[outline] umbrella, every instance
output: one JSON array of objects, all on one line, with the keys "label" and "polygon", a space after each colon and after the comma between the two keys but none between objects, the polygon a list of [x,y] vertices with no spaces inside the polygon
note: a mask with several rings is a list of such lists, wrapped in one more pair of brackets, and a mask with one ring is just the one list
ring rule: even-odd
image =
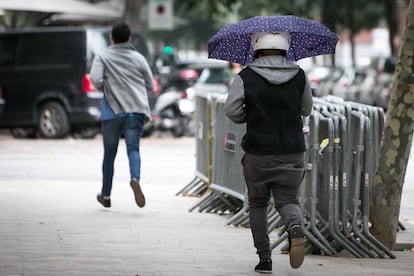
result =
[{"label": "umbrella", "polygon": [[251,43],[251,37],[253,33],[260,32],[288,32],[291,37],[291,42],[290,47],[287,52],[287,59],[294,61],[304,58],[318,55],[331,54],[335,53],[336,45],[338,41],[338,37],[324,25],[318,22],[300,17],[289,15],[284,16],[257,16],[235,23],[229,24],[220,29],[208,42],[208,57],[212,58],[230,61],[245,65],[249,64],[253,59],[253,49]]}]

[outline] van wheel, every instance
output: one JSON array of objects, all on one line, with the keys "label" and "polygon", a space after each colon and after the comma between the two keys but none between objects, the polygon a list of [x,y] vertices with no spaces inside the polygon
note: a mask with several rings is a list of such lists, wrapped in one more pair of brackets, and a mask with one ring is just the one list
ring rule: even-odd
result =
[{"label": "van wheel", "polygon": [[66,112],[62,106],[62,105],[56,102],[49,102],[41,106],[39,113],[39,120],[38,127],[42,136],[46,138],[62,138],[66,137],[69,133],[70,129],[68,118]]}]

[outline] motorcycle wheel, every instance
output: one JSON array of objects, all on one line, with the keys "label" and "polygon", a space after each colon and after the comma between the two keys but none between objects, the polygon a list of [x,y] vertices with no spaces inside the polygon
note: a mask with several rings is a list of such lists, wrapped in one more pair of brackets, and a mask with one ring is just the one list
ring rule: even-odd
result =
[{"label": "motorcycle wheel", "polygon": [[180,117],[176,119],[178,120],[178,121],[176,126],[171,129],[172,135],[177,138],[184,136],[184,135],[186,131],[186,122],[185,118],[181,117]]}]

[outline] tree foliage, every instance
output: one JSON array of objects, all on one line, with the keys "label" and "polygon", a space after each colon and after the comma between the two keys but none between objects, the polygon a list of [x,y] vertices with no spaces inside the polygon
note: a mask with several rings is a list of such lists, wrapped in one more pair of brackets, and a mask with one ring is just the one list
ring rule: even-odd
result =
[{"label": "tree foliage", "polygon": [[48,18],[51,15],[47,13],[32,12],[20,11],[4,11],[0,18],[0,30],[3,29],[7,30],[12,29],[17,29],[32,26],[37,26],[42,25],[44,20]]},{"label": "tree foliage", "polygon": [[[267,15],[290,14],[319,20],[335,32],[339,33],[346,29],[350,30],[351,35],[364,28],[375,27],[382,20],[387,19],[392,30],[396,30],[396,17],[392,15],[397,11],[392,9],[396,4],[396,0],[366,0],[362,1],[352,0],[297,0],[283,1],[261,0],[252,1],[243,0],[174,0],[174,11],[175,17],[180,18],[188,24],[178,26],[174,31],[148,31],[148,35],[156,40],[189,47],[201,47],[221,27],[228,23],[258,15]],[[0,19],[0,24],[7,28],[17,28],[26,26],[41,25],[44,19],[45,14],[35,15],[20,12],[6,12]],[[128,19],[135,29],[145,24],[139,18],[140,10],[147,0],[118,0],[125,1],[127,7],[124,14],[124,18]],[[82,0],[91,3],[96,3],[107,0]]]},{"label": "tree foliage", "polygon": [[183,19],[188,23],[184,26],[181,26],[174,30],[167,32],[149,32],[150,36],[159,40],[164,39],[167,43],[198,48],[205,44],[212,35],[220,28],[226,24],[258,15],[266,15],[293,14],[313,18],[317,16],[318,8],[313,2],[307,0],[277,1],[263,0],[249,1],[245,0],[241,1],[227,0],[183,0],[179,1],[174,1],[174,10],[175,16]]},{"label": "tree foliage", "polygon": [[[268,15],[291,14],[321,21],[334,31],[338,33],[347,29],[351,31],[351,34],[356,34],[359,30],[371,28],[376,26],[385,19],[384,3],[377,0],[367,0],[363,1],[351,0],[338,0],[334,1],[328,0],[297,0],[283,1],[261,0],[252,1],[244,0],[235,1],[231,0],[175,0],[174,7],[175,16],[187,20],[187,26],[183,26],[174,31],[168,39],[172,42],[193,40],[195,45],[201,45],[203,41],[206,42],[218,29],[226,24],[236,20],[241,20],[258,15]],[[164,33],[163,36],[169,36]]]}]

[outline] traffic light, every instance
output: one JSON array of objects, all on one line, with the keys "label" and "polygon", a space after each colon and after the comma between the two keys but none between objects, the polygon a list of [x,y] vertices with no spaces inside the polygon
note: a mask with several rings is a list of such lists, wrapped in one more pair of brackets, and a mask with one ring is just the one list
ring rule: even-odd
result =
[{"label": "traffic light", "polygon": [[163,50],[163,53],[167,55],[172,55],[173,53],[173,47],[168,45],[166,45]]}]

